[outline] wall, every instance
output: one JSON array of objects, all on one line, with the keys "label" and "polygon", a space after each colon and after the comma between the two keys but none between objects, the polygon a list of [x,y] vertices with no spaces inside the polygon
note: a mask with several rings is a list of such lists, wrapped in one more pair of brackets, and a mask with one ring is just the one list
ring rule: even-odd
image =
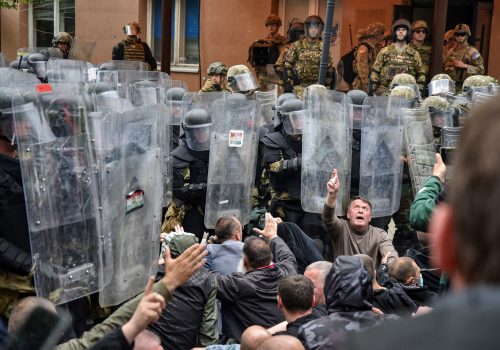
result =
[{"label": "wall", "polygon": [[16,53],[18,48],[24,47],[28,47],[28,13],[26,4],[20,6],[21,11],[14,9],[0,9],[1,23],[0,31],[1,39],[1,46],[0,50],[5,56],[6,60],[11,61],[16,60]]},{"label": "wall", "polygon": [[272,4],[272,0],[200,0],[200,68],[202,76],[206,77],[206,70],[209,64],[216,61],[223,61],[228,67],[238,64],[247,64],[248,53],[248,49],[252,42],[267,35],[266,27],[264,25],[264,21],[271,11]]},{"label": "wall", "polygon": [[146,41],[146,0],[93,1],[83,0],[75,0],[76,26],[76,35],[80,38],[87,41],[96,42],[92,63],[100,63],[106,61],[111,60],[112,47],[125,37],[122,31],[123,26],[132,21],[137,21],[143,29],[144,33],[139,36]]},{"label": "wall", "polygon": [[490,40],[488,74],[497,78],[500,79],[500,0],[495,0],[494,2],[491,32]]}]

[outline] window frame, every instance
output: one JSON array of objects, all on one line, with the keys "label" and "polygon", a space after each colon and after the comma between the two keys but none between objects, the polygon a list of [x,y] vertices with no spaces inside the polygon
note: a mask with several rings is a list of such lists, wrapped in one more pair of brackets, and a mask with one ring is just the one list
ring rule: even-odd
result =
[{"label": "window frame", "polygon": [[[28,5],[28,46],[31,48],[40,46],[35,44],[35,40],[34,17],[34,10],[33,6],[37,6],[40,4],[30,2]],[[51,0],[53,4],[53,31],[54,35],[60,32],[60,0]],[[75,13],[76,11],[76,2],[75,4]]]},{"label": "window frame", "polygon": [[[172,42],[173,54],[170,65],[171,72],[190,73],[199,73],[200,69],[200,59],[197,64],[192,64],[180,63],[181,58],[185,52],[185,28],[186,6],[186,0],[172,0],[175,4],[174,9],[176,10],[171,14],[174,19],[174,38]],[[147,34],[146,36],[148,45],[151,47],[152,53],[155,50],[154,45],[153,32],[154,34],[154,18],[153,9],[155,0],[148,0],[147,5]],[[159,69],[161,69],[161,62],[157,62]],[[198,46],[198,50],[200,50],[199,45]]]}]

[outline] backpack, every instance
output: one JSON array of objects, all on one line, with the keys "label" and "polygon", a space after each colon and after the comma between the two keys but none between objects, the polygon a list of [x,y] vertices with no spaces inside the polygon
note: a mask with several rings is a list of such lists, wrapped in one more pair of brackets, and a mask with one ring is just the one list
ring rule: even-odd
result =
[{"label": "backpack", "polygon": [[365,45],[370,51],[370,46],[364,43],[360,43],[354,47],[347,53],[343,55],[340,59],[341,62],[342,60],[343,70],[343,80],[351,86],[353,82],[357,75],[354,71],[353,68],[353,64],[355,60],[358,47],[361,45]]}]

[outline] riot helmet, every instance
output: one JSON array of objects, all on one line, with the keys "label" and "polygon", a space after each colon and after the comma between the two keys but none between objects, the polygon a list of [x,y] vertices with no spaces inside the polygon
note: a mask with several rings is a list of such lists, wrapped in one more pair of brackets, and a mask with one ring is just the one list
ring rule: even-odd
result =
[{"label": "riot helmet", "polygon": [[42,80],[46,79],[47,77],[47,69],[46,65],[48,60],[47,56],[42,53],[33,53],[28,56],[28,65],[29,65],[32,72],[38,78]]},{"label": "riot helmet", "polygon": [[270,14],[266,19],[265,22],[265,26],[276,25],[277,27],[281,27],[282,25],[282,21],[280,17],[278,15],[274,14]]},{"label": "riot helmet", "polygon": [[415,101],[417,97],[414,90],[411,87],[402,85],[403,86],[397,86],[392,89],[389,96],[394,97],[401,97],[412,103],[415,102]]},{"label": "riot helmet", "polygon": [[284,101],[281,107],[280,114],[285,132],[289,135],[293,136],[302,135],[303,125],[307,112],[304,108],[304,104],[302,100],[295,98]]},{"label": "riot helmet", "polygon": [[444,98],[440,96],[428,96],[422,103],[422,107],[429,109],[429,112],[434,131],[437,136],[440,132],[440,129],[444,127],[453,127],[453,117],[454,109],[450,107],[450,103]]},{"label": "riot helmet", "polygon": [[251,94],[255,90],[258,88],[255,78],[248,67],[244,65],[236,65],[229,68],[227,74],[227,80],[229,89],[233,92],[239,92],[247,94]]},{"label": "riot helmet", "polygon": [[123,33],[129,36],[135,36],[141,33],[141,28],[137,22],[135,21],[129,23],[123,27]]},{"label": "riot helmet", "polygon": [[227,71],[227,66],[221,62],[214,62],[210,64],[207,69],[207,74],[210,76],[218,74],[222,75],[226,75],[228,70]]},{"label": "riot helmet", "polygon": [[196,108],[187,112],[182,126],[184,133],[184,135],[188,148],[194,151],[206,151],[210,149],[210,144],[212,120],[209,112],[204,109]]},{"label": "riot helmet", "polygon": [[15,143],[15,137],[14,122],[12,108],[13,98],[13,94],[11,89],[2,87],[0,90],[0,138],[5,140],[13,144]]},{"label": "riot helmet", "polygon": [[282,124],[281,112],[281,107],[284,102],[290,99],[296,99],[297,97],[295,94],[291,93],[282,93],[278,98],[276,102],[276,104],[273,108],[274,112],[273,121],[274,129],[277,130]]},{"label": "riot helmet", "polygon": [[448,74],[441,73],[434,76],[428,86],[428,95],[431,96],[442,94],[455,94],[455,83]]},{"label": "riot helmet", "polygon": [[290,22],[289,27],[287,33],[287,41],[288,43],[292,43],[298,40],[302,37],[303,37],[305,33],[304,30],[304,23],[296,18],[295,18]]},{"label": "riot helmet", "polygon": [[474,91],[486,92],[489,90],[489,86],[491,82],[491,78],[483,75],[474,75],[465,79],[462,86],[462,91],[463,89],[464,94],[469,94],[473,92]]},{"label": "riot helmet", "polygon": [[183,100],[184,95],[186,94],[186,89],[179,87],[172,87],[166,91],[165,98],[166,104],[170,110],[171,121],[172,125],[180,125],[184,112],[185,108],[187,105]]},{"label": "riot helmet", "polygon": [[307,38],[316,40],[317,39],[321,38],[322,33],[323,31],[324,23],[320,16],[313,15],[308,17],[307,17],[305,21],[304,22],[305,34]]},{"label": "riot helmet", "polygon": [[410,42],[412,36],[411,29],[411,25],[409,21],[405,19],[398,19],[393,23],[392,28],[392,38],[395,43],[397,40],[397,33],[396,33],[399,28],[403,28],[407,30],[407,33],[404,39],[407,43]]},{"label": "riot helmet", "polygon": [[362,118],[363,104],[368,95],[365,91],[359,90],[351,90],[345,95],[351,103],[352,111],[353,129],[361,129],[362,125]]}]

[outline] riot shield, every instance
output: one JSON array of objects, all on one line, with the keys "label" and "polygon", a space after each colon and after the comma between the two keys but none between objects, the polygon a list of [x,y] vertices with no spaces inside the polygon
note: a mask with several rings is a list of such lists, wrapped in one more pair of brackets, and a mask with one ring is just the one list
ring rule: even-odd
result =
[{"label": "riot shield", "polygon": [[463,127],[443,127],[441,130],[441,142],[440,153],[443,161],[447,166],[445,177],[446,181],[449,181],[453,179],[453,162],[454,154],[458,145],[462,131]]},{"label": "riot shield", "polygon": [[83,83],[88,82],[88,70],[91,66],[89,62],[73,60],[64,59],[50,58],[47,62],[47,79],[49,83]]},{"label": "riot shield", "polygon": [[260,126],[268,125],[272,125],[273,123],[274,112],[273,107],[277,104],[278,90],[278,86],[274,83],[268,91],[256,91],[255,94],[256,99],[259,104],[260,108]]},{"label": "riot shield", "polygon": [[371,201],[373,207],[372,212],[372,217],[390,216],[399,209],[401,192],[403,165],[402,156],[403,142],[403,130],[401,118],[401,109],[408,106],[406,100],[393,97],[367,97],[364,102],[362,125],[361,140],[360,171],[360,182],[359,195]]},{"label": "riot shield", "polygon": [[493,98],[494,98],[494,94],[489,91],[485,89],[485,90],[480,91],[482,90],[473,91],[471,94],[471,100],[472,108],[476,108],[476,107],[485,103],[489,101]]},{"label": "riot shield", "polygon": [[63,303],[99,291],[104,284],[103,271],[104,242],[101,237],[101,226],[98,201],[97,180],[95,171],[96,163],[87,126],[87,112],[90,108],[80,86],[42,84],[32,88],[22,87],[24,98],[23,104],[16,98],[13,110],[18,148],[22,172],[33,260],[35,268],[34,277],[37,295],[49,299],[57,304]]},{"label": "riot shield", "polygon": [[25,85],[34,85],[40,83],[40,82],[35,75],[14,69],[10,68],[0,68],[0,87],[13,87]]},{"label": "riot shield", "polygon": [[407,161],[414,195],[420,190],[423,184],[432,174],[432,170],[435,163],[435,153],[436,149],[430,115],[427,108],[408,109],[404,108],[402,112],[404,131],[404,136],[403,140],[405,147]]},{"label": "riot shield", "polygon": [[92,58],[92,55],[96,42],[89,42],[79,38],[75,37],[72,41],[70,51],[68,55],[68,59],[73,60],[87,61],[90,62]]},{"label": "riot shield", "polygon": [[101,64],[99,67],[100,70],[108,70],[112,71],[121,70],[146,71],[148,71],[149,67],[147,63],[138,61],[113,60],[111,60]]},{"label": "riot shield", "polygon": [[158,106],[147,106],[130,109],[121,113],[110,110],[95,115],[96,119],[93,123],[101,133],[94,133],[96,139],[100,136],[99,142],[94,142],[98,148],[96,152],[100,163],[101,199],[103,231],[112,238],[112,278],[99,295],[101,306],[117,305],[142,291],[150,275],[155,274],[159,253],[159,236],[161,221],[161,195],[163,191],[161,178],[160,155],[161,142],[159,128],[160,112]]},{"label": "riot shield", "polygon": [[302,136],[301,205],[306,212],[322,213],[325,199],[325,187],[330,178],[333,169],[337,169],[341,187],[337,196],[336,209],[336,215],[344,215],[349,201],[351,162],[352,121],[346,111],[346,97],[344,93],[323,89],[308,89],[305,94],[306,107],[309,111],[305,119]]},{"label": "riot shield", "polygon": [[207,186],[207,196],[204,223],[207,228],[213,229],[220,216],[229,215],[237,217],[243,225],[249,222],[249,217],[251,210],[251,195],[254,183],[259,131],[258,122],[258,107],[255,101],[244,100],[236,102],[228,100],[219,100],[213,106],[210,152]]}]

